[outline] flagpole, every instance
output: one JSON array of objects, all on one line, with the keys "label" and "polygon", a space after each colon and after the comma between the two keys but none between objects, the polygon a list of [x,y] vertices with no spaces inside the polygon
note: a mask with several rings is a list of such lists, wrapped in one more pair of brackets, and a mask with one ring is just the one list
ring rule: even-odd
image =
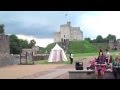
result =
[{"label": "flagpole", "polygon": [[68,17],[67,18],[69,23],[70,19],[69,21],[69,15],[67,15]]},{"label": "flagpole", "polygon": [[67,13],[65,14],[67,21],[68,23],[70,20],[69,14]]}]

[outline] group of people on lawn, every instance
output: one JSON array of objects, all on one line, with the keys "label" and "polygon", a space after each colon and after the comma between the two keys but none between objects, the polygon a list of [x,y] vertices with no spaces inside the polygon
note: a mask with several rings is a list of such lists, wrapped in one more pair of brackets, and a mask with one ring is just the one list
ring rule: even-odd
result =
[{"label": "group of people on lawn", "polygon": [[99,54],[97,58],[95,58],[95,64],[94,62],[95,68],[94,67],[95,71],[96,79],[98,78],[99,72],[101,74],[104,79],[104,73],[108,67],[109,65],[110,67],[108,68],[112,71],[110,72],[113,72],[115,78],[117,79],[118,73],[120,74],[120,56],[118,55],[116,55],[115,60],[112,60],[110,53],[108,49],[105,49],[106,53],[104,55],[102,49],[100,49],[99,52]]}]

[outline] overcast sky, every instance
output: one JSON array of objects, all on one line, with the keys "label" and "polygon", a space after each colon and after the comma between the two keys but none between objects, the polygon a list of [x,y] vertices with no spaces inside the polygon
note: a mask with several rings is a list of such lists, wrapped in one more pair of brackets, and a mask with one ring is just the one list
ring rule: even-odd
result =
[{"label": "overcast sky", "polygon": [[[37,45],[44,47],[48,46],[46,45],[53,42],[53,33],[60,30],[59,25],[66,23],[68,19],[69,20],[71,21],[72,26],[80,27],[83,32],[84,38],[89,37],[92,39],[96,38],[97,35],[101,35],[104,37],[106,37],[109,33],[117,36],[117,38],[120,38],[120,11],[0,11],[0,23],[5,25],[5,33],[8,34],[16,34],[19,38],[26,39],[29,41],[33,38],[34,39],[37,41]],[[65,16],[66,12],[68,15],[68,17]]]}]

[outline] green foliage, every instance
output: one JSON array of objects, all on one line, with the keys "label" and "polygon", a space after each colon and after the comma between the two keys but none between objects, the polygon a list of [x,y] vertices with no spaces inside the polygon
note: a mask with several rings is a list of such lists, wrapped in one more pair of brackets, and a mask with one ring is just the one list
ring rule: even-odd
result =
[{"label": "green foliage", "polygon": [[23,48],[29,48],[30,47],[28,41],[27,40],[17,39],[19,38],[15,35],[10,35],[10,53],[15,54],[20,54]]},{"label": "green foliage", "polygon": [[53,43],[49,44],[46,48],[46,49],[48,52],[49,54],[51,50],[56,44],[57,43]]},{"label": "green foliage", "polygon": [[0,34],[4,34],[4,24],[1,24],[0,27]]},{"label": "green foliage", "polygon": [[94,44],[93,42],[93,46],[94,45],[99,49],[106,50],[104,49],[109,49],[109,45],[106,43],[96,43]]},{"label": "green foliage", "polygon": [[76,53],[83,53],[96,52],[97,50],[97,48],[93,45],[87,41],[70,41],[67,53],[71,53],[69,52]]},{"label": "green foliage", "polygon": [[90,38],[85,38],[86,41],[91,42],[92,42]]},{"label": "green foliage", "polygon": [[40,51],[37,53],[46,53],[46,48],[40,47],[39,48]]},{"label": "green foliage", "polygon": [[[67,52],[68,53],[72,52],[73,53],[84,53],[93,52],[97,52],[97,48],[93,45],[87,41],[86,40],[84,41],[70,41],[69,44]],[[49,44],[46,48],[46,49],[49,53],[53,47],[54,47],[56,43],[51,43],[53,44]],[[61,44],[59,43],[58,43],[59,45]]]},{"label": "green foliage", "polygon": [[104,38],[100,35],[97,36],[96,39],[91,40],[90,38],[86,38],[85,40],[90,41],[90,39],[92,43],[108,43],[110,39],[111,40],[115,40],[113,41],[116,42],[116,36],[114,35],[109,34],[108,36]]},{"label": "green foliage", "polygon": [[116,36],[114,35],[109,34],[107,37],[107,42],[110,40],[114,40],[115,43],[116,41]]},{"label": "green foliage", "polygon": [[100,35],[97,36],[96,39],[90,41],[99,49],[103,49],[103,50],[107,48],[108,49],[110,49],[109,44],[108,46],[109,40],[114,40],[115,43],[116,41],[116,36],[114,35],[109,34],[108,36],[104,38]]},{"label": "green foliage", "polygon": [[[48,44],[45,50],[47,50],[48,53],[50,53],[51,49],[57,44],[55,43],[50,43],[52,44]],[[61,43],[60,42],[57,43],[60,47]]]},{"label": "green foliage", "polygon": [[102,43],[104,41],[101,35],[98,35],[96,38],[96,42],[98,43]]}]

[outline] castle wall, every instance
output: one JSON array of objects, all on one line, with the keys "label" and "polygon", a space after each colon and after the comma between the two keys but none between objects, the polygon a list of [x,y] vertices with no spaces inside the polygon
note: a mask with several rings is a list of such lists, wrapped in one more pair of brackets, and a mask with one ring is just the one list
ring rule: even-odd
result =
[{"label": "castle wall", "polygon": [[54,42],[60,42],[61,41],[60,37],[60,33],[59,32],[55,32],[57,33],[54,33],[53,38],[54,38]]},{"label": "castle wall", "polygon": [[0,35],[0,67],[10,65],[12,65],[16,63],[15,60],[15,58],[14,57],[10,55],[10,49],[9,36],[7,35]]},{"label": "castle wall", "polygon": [[80,37],[82,41],[83,39],[83,33],[84,32],[80,31]]},{"label": "castle wall", "polygon": [[82,34],[80,30],[80,27],[72,27],[71,30],[71,40],[83,40],[83,38]]},{"label": "castle wall", "polygon": [[0,53],[5,54],[5,53],[10,54],[10,48],[9,37],[6,35],[0,35]]},{"label": "castle wall", "polygon": [[71,22],[67,22],[67,24],[60,25],[60,32],[58,33],[59,32],[54,33],[53,38],[54,36],[54,42],[59,42],[63,39],[64,41],[64,39],[68,39],[69,41],[78,40],[83,40],[83,33],[80,29],[80,27],[71,27]]},{"label": "castle wall", "polygon": [[33,54],[38,54],[39,50],[39,46],[33,46],[32,49],[34,51]]},{"label": "castle wall", "polygon": [[63,39],[70,39],[70,27],[67,25],[60,27],[60,35],[61,33],[60,38]]}]

